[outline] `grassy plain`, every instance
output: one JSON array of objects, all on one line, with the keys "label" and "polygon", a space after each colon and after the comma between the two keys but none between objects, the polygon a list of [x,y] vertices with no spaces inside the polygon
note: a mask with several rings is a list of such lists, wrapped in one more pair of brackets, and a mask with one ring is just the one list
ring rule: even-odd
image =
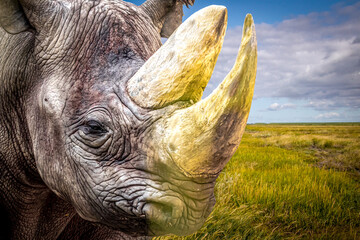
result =
[{"label": "grassy plain", "polygon": [[204,226],[196,233],[187,237],[179,237],[169,236],[154,239],[160,240],[167,239],[273,239],[360,239],[360,123],[348,124],[264,124],[248,125],[239,148],[217,180],[215,192],[217,202],[213,212]]}]

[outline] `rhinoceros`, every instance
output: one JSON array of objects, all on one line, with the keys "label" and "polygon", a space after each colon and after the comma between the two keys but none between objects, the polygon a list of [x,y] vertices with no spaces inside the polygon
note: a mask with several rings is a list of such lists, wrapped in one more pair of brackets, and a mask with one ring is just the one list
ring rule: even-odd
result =
[{"label": "rhinoceros", "polygon": [[[129,239],[170,234],[187,235],[199,230],[212,210],[215,200],[213,191],[216,179],[237,148],[245,128],[252,100],[256,74],[257,48],[254,24],[251,14],[246,16],[243,29],[243,36],[237,60],[231,72],[211,95],[201,100],[203,92],[211,76],[223,43],[227,21],[227,9],[222,6],[209,6],[194,14],[181,24],[183,5],[193,5],[193,0],[148,0],[139,6],[119,0],[0,0],[0,7],[0,193],[1,239]],[[161,37],[170,37],[162,46]]]}]

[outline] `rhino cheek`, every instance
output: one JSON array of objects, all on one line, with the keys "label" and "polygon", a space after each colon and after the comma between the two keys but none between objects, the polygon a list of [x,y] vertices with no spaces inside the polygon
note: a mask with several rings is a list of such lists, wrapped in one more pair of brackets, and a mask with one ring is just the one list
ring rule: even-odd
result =
[{"label": "rhino cheek", "polygon": [[[144,203],[143,195],[147,190],[144,179],[144,173],[141,178],[141,173],[137,173],[133,170],[110,167],[102,168],[90,162],[82,162],[80,168],[82,169],[76,174],[77,183],[80,187],[80,191],[71,193],[71,200],[76,210],[83,218],[93,222],[102,223],[115,229],[124,231],[128,233],[138,232],[140,234],[146,234],[146,224],[140,208]],[[79,201],[80,198],[84,201]]]}]

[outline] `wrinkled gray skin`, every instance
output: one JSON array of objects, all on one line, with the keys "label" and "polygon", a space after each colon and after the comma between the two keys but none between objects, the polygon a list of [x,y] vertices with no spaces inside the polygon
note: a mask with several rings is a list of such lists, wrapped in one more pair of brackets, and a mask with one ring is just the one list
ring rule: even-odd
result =
[{"label": "wrinkled gray skin", "polygon": [[[160,34],[163,21],[155,24],[149,16],[154,9],[145,10],[132,4],[118,0],[87,1],[83,0],[38,1],[36,6],[26,1],[20,1],[27,20],[10,35],[0,27],[0,195],[1,239],[121,239],[144,238],[155,234],[149,230],[148,222],[158,224],[157,233],[167,233],[170,229],[161,229],[167,219],[160,216],[173,215],[173,203],[185,208],[174,219],[174,228],[169,231],[178,234],[188,234],[201,226],[214,204],[213,189],[215,178],[198,179],[186,177],[172,165],[146,165],[144,149],[156,156],[156,151],[142,139],[152,139],[147,130],[154,122],[170,113],[169,108],[152,111],[138,107],[129,98],[124,88],[126,82],[161,45]],[[148,219],[146,210],[156,208],[161,214],[155,219]],[[171,6],[176,3],[171,0],[162,0],[156,4],[167,2]],[[171,11],[167,8],[162,9],[162,18]]]}]

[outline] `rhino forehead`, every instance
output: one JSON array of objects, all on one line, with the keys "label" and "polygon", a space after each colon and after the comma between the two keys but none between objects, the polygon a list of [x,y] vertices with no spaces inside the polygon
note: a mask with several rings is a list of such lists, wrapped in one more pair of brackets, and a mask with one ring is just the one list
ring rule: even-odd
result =
[{"label": "rhino forehead", "polygon": [[43,32],[40,30],[38,39],[38,46],[35,51],[41,64],[49,65],[59,67],[65,67],[70,74],[77,73],[85,73],[96,68],[105,67],[110,63],[122,58],[131,60],[135,56],[145,61],[162,45],[158,33],[145,14],[141,14],[135,5],[125,2],[101,1],[87,1],[85,2],[68,4],[66,8],[61,7],[58,11],[54,10],[54,14],[53,18],[48,20],[47,24],[51,25],[50,32],[47,30]]},{"label": "rhino forehead", "polygon": [[39,101],[41,106],[45,107],[50,115],[56,115],[58,119],[65,112],[74,115],[87,109],[95,103],[100,105],[107,100],[103,97],[108,94],[116,92],[118,96],[123,95],[119,89],[143,64],[161,45],[158,34],[155,29],[150,23],[148,17],[139,13],[134,5],[125,2],[120,5],[115,2],[104,1],[100,2],[85,2],[81,4],[67,4],[67,8],[61,8],[52,21],[52,27],[50,33],[39,33],[38,39],[39,43],[36,49],[37,60],[42,68],[43,81]]}]

